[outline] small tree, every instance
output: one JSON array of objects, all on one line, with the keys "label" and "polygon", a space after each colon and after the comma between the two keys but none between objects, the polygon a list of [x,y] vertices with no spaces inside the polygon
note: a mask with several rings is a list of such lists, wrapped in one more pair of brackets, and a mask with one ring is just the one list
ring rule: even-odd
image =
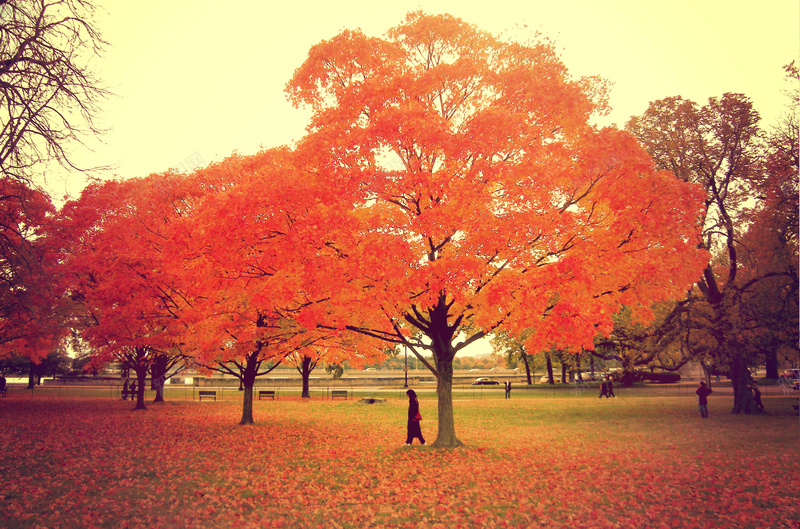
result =
[{"label": "small tree", "polygon": [[164,402],[164,388],[167,381],[172,377],[182,372],[188,368],[186,361],[186,357],[181,351],[179,347],[175,347],[169,351],[156,353],[150,366],[151,382],[151,389],[157,391],[153,402]]},{"label": "small tree", "polygon": [[341,378],[344,372],[344,367],[340,364],[333,363],[325,365],[325,371],[330,374],[331,374],[333,379],[337,380]]},{"label": "small tree", "polygon": [[[525,347],[525,338],[526,334],[524,333],[518,338],[513,337],[505,332],[501,331],[494,334],[491,340],[492,347],[495,354],[504,355],[509,361],[513,359],[515,365],[518,365],[517,358],[523,363],[525,370],[528,385],[532,385],[533,381],[532,377],[535,373],[534,360],[533,356],[529,354]],[[534,372],[532,374],[532,368],[534,368]]]},{"label": "small tree", "polygon": [[311,347],[303,350],[303,352],[294,352],[288,358],[289,362],[294,366],[301,375],[302,383],[302,389],[301,398],[310,398],[310,374],[318,365],[321,359],[318,351]]}]

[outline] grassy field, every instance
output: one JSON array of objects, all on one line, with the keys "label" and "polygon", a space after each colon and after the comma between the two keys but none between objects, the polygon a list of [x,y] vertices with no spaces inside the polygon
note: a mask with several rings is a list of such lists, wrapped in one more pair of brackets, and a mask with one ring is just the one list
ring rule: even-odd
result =
[{"label": "grassy field", "polygon": [[[797,528],[800,481],[800,449],[796,397],[767,396],[768,416],[731,416],[732,399],[724,395],[711,397],[709,419],[699,419],[694,398],[687,396],[639,396],[633,391],[618,399],[600,400],[590,393],[535,398],[530,395],[504,400],[501,392],[477,394],[466,389],[456,395],[456,430],[466,447],[447,451],[418,446],[404,448],[406,402],[398,397],[373,406],[355,401],[283,398],[255,403],[255,427],[238,427],[242,403],[237,399],[201,403],[183,399],[149,406],[146,412],[131,412],[131,403],[70,389],[57,394],[16,392],[0,402],[3,486],[0,490],[1,527],[443,527],[666,527]],[[432,442],[436,433],[436,402],[431,398],[422,398],[423,434]]]}]

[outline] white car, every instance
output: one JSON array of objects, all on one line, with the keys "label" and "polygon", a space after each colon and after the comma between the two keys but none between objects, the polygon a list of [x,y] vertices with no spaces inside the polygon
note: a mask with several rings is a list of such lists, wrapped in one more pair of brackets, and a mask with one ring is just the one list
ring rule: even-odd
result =
[{"label": "white car", "polygon": [[[541,377],[540,382],[541,383],[548,383],[549,381],[548,377],[549,376],[545,375]],[[554,375],[553,381],[554,379],[554,383],[561,383],[561,381],[559,377],[555,377]]]}]

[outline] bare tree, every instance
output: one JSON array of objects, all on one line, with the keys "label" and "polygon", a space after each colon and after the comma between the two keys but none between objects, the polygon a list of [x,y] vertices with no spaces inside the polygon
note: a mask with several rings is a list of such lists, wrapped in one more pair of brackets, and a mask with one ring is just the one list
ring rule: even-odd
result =
[{"label": "bare tree", "polygon": [[99,84],[90,67],[91,60],[99,55],[106,44],[93,24],[94,4],[83,0],[0,0],[0,171],[3,176],[29,182],[43,176],[47,163],[55,161],[66,169],[83,170],[75,165],[68,149],[74,143],[84,144],[84,139],[102,132],[95,123],[100,103],[110,93]]}]

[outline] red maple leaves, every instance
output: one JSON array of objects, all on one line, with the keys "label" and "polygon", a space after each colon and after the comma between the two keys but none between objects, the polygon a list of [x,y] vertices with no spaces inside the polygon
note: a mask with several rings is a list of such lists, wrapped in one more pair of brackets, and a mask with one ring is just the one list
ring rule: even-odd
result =
[{"label": "red maple leaves", "polygon": [[[13,399],[0,402],[6,422],[0,435],[4,448],[0,465],[7,486],[0,493],[0,513],[9,525],[107,527],[178,526],[255,527],[533,527],[537,526],[612,527],[687,527],[754,526],[787,527],[797,520],[798,454],[791,417],[772,416],[770,429],[746,425],[730,415],[710,430],[687,425],[687,401],[636,401],[636,408],[607,409],[584,402],[549,401],[548,410],[518,402],[500,414],[489,401],[463,403],[461,418],[464,439],[482,439],[483,447],[444,451],[400,448],[404,435],[405,402],[399,399],[373,408],[352,403],[286,400],[257,404],[264,424],[250,429],[230,426],[237,411],[235,404],[168,403],[147,414],[131,414],[122,402],[86,399]],[[550,415],[554,412],[581,420],[563,421]],[[424,415],[434,414],[435,406],[423,402]],[[667,439],[662,435],[666,428],[675,433]],[[593,407],[594,418],[586,413],[586,405]]]}]

